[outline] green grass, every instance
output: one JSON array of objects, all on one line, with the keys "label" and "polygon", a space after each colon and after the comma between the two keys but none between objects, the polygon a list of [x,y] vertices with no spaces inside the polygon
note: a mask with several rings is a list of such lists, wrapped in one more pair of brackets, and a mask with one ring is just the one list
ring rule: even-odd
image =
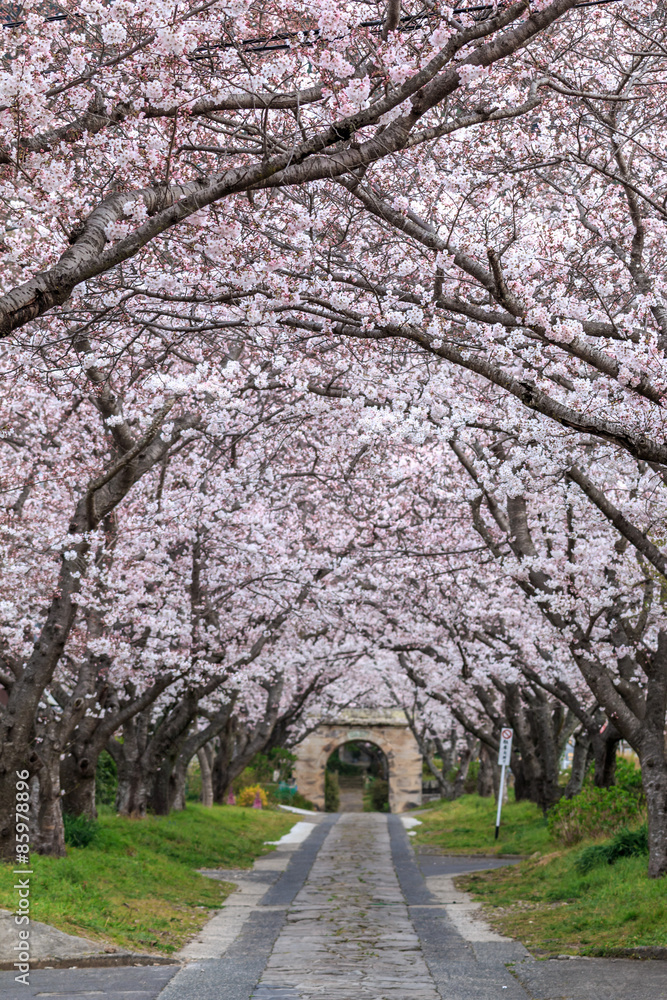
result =
[{"label": "green grass", "polygon": [[[268,850],[263,841],[277,839],[290,829],[295,819],[283,813],[222,806],[207,808],[190,803],[185,811],[136,821],[102,814],[96,839],[86,848],[69,848],[66,859],[31,856],[31,917],[71,933],[114,944],[131,951],[169,953],[175,951],[208,920],[211,909],[218,908],[234,886],[200,876],[196,868],[250,868],[254,859]],[[11,866],[5,866],[0,884],[0,907],[13,910],[16,905]]]},{"label": "green grass", "polygon": [[529,855],[549,849],[552,844],[544,817],[538,807],[531,803],[509,801],[503,806],[499,840],[495,840],[496,805],[493,799],[480,797],[476,795],[466,795],[452,802],[442,802],[418,815],[423,824],[418,828],[414,843],[440,848],[446,854],[502,854]]},{"label": "green grass", "polygon": [[457,882],[458,887],[471,891],[475,898],[485,903],[485,915],[496,929],[509,936],[517,938],[536,953],[598,955],[613,954],[615,949],[650,945],[667,946],[667,880],[648,880],[646,857],[622,858],[612,865],[599,865],[583,876],[577,872],[574,862],[582,850],[578,848],[523,862],[519,865],[461,877]]},{"label": "green grass", "polygon": [[517,854],[527,858],[518,865],[459,877],[455,883],[485,905],[485,916],[499,932],[518,939],[538,955],[569,954],[596,955],[613,954],[615,949],[645,946],[667,946],[667,879],[648,880],[646,856],[621,858],[613,864],[601,863],[582,874],[575,863],[585,849],[605,841],[588,839],[567,850],[551,838],[541,811],[531,803],[509,801],[503,808],[499,842],[494,841],[495,802],[470,795],[450,803],[445,801],[418,815],[423,823],[412,842],[453,854]]}]

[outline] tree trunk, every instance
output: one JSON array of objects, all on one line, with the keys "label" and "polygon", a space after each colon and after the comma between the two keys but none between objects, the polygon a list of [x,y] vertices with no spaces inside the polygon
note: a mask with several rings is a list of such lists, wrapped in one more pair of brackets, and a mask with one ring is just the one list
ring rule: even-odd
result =
[{"label": "tree trunk", "polygon": [[170,813],[173,794],[172,782],[174,761],[170,758],[166,758],[151,778],[150,783],[149,803],[151,810],[154,814],[166,816]]},{"label": "tree trunk", "polygon": [[592,752],[591,740],[587,733],[582,731],[575,736],[575,742],[574,746],[571,770],[571,774],[564,792],[565,798],[570,799],[581,792]]},{"label": "tree trunk", "polygon": [[653,732],[649,730],[642,738],[640,758],[643,787],[647,805],[649,856],[648,875],[652,878],[667,876],[667,755],[665,751],[665,737],[663,731]]},{"label": "tree trunk", "polygon": [[442,797],[449,800],[453,798],[453,785],[446,777],[444,762],[442,768],[437,767],[433,758],[433,744],[431,743],[424,754],[424,761],[427,766],[429,771],[434,779],[437,783],[439,792]]},{"label": "tree trunk", "polygon": [[648,873],[650,878],[657,878],[667,875],[667,768],[660,768],[648,769],[648,774],[644,777],[643,782],[647,803],[649,854],[649,864]]},{"label": "tree trunk", "polygon": [[492,756],[492,751],[482,743],[479,752],[479,764],[480,764],[477,782],[477,794],[483,797],[491,797],[494,793],[494,772]]},{"label": "tree trunk", "polygon": [[122,728],[123,742],[112,737],[108,742],[107,749],[116,762],[118,777],[118,785],[116,797],[116,809],[119,814],[131,818],[144,818],[147,811],[149,787],[149,777],[146,771],[144,758],[148,737],[148,730],[150,710],[146,710],[128,721]]},{"label": "tree trunk", "polygon": [[149,807],[154,814],[166,816],[173,810],[182,811],[185,807],[185,796],[187,776],[187,768],[189,764],[189,759],[184,759],[182,754],[174,758],[170,756],[164,761],[153,777],[150,784]]},{"label": "tree trunk", "polygon": [[35,822],[31,846],[36,853],[64,857],[66,853],[60,791],[60,777],[59,760],[55,759],[43,766],[35,777],[32,784],[32,804]]},{"label": "tree trunk", "polygon": [[[96,819],[98,815],[96,805],[96,784],[94,770],[92,775],[88,774],[82,775],[72,784],[68,785],[69,789],[62,798],[64,812],[73,816],[85,816],[91,819]],[[67,776],[66,772],[61,778],[61,782]]]},{"label": "tree trunk", "polygon": [[92,819],[97,819],[96,798],[96,770],[99,753],[89,747],[84,755],[80,756],[71,751],[60,764],[60,774],[61,786],[66,791],[62,799],[64,812],[73,816],[84,815]]},{"label": "tree trunk", "polygon": [[219,759],[216,757],[213,770],[214,778],[214,799],[217,804],[224,804],[235,779],[239,776],[244,769],[247,763],[245,757],[241,758],[229,763],[226,769],[215,766]]},{"label": "tree trunk", "polygon": [[611,788],[615,783],[616,762],[617,750],[621,737],[613,727],[608,726],[605,732],[594,736],[592,742],[595,765],[594,776],[594,785],[601,788]]},{"label": "tree trunk", "polygon": [[144,818],[147,812],[148,790],[145,776],[140,761],[117,761],[118,773],[118,786],[116,798],[116,810],[118,814],[130,818]]},{"label": "tree trunk", "polygon": [[531,714],[531,727],[536,749],[537,766],[539,770],[535,780],[538,806],[546,813],[549,808],[559,801],[564,791],[560,785],[560,762],[567,741],[563,744],[562,737],[565,720],[565,714],[562,704],[550,702],[540,692],[536,692],[534,710]]},{"label": "tree trunk", "polygon": [[185,762],[179,758],[172,771],[172,777],[170,785],[171,797],[171,809],[178,811],[183,811],[186,807],[186,796],[187,772],[190,761]]},{"label": "tree trunk", "polygon": [[528,781],[526,777],[523,762],[519,756],[513,753],[511,767],[514,778],[515,801],[532,801],[531,792]]},{"label": "tree trunk", "polygon": [[576,721],[571,712],[566,713],[561,702],[548,697],[542,690],[516,684],[498,685],[505,695],[504,705],[506,718],[514,730],[514,751],[512,758],[512,770],[515,777],[515,800],[527,799],[534,802],[545,812],[562,797],[563,791],[560,785],[560,760],[569,736],[576,726]]},{"label": "tree trunk", "polygon": [[466,735],[466,747],[462,750],[459,760],[459,767],[454,781],[453,794],[453,799],[459,798],[464,792],[465,785],[470,767],[473,759],[474,749],[474,742],[468,733]]},{"label": "tree trunk", "polygon": [[233,780],[230,771],[230,767],[233,754],[236,728],[235,719],[231,717],[219,737],[217,750],[212,764],[212,776],[213,796],[215,804],[224,804]]},{"label": "tree trunk", "polygon": [[204,807],[211,807],[213,803],[212,761],[212,749],[210,743],[199,750],[197,755],[199,760],[202,784],[201,797],[201,802]]}]

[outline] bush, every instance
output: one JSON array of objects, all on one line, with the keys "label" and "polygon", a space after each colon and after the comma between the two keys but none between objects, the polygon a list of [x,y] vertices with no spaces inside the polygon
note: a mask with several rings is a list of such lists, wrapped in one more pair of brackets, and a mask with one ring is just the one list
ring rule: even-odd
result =
[{"label": "bush", "polygon": [[97,804],[108,805],[114,806],[115,802],[118,781],[116,764],[112,756],[106,751],[102,751],[98,759],[95,777],[95,792]]},{"label": "bush", "polygon": [[340,794],[338,773],[325,770],[325,812],[338,812],[340,804]]},{"label": "bush", "polygon": [[595,838],[612,834],[624,827],[631,826],[645,818],[645,805],[641,782],[641,772],[630,762],[619,759],[617,766],[617,784],[609,788],[599,788],[593,785],[589,775],[581,792],[572,799],[562,799],[548,811],[548,831],[557,840],[568,847],[586,838]]},{"label": "bush", "polygon": [[640,768],[636,767],[633,762],[621,757],[617,757],[616,764],[616,784],[643,799],[642,774]]},{"label": "bush", "polygon": [[290,799],[289,801],[281,804],[287,804],[299,808],[312,811],[317,811],[315,804],[297,791]]},{"label": "bush", "polygon": [[634,830],[625,829],[618,832],[615,837],[603,844],[593,845],[584,849],[575,861],[575,868],[579,873],[586,874],[598,865],[607,864],[614,864],[619,858],[647,855],[649,851],[647,824],[643,825]]},{"label": "bush", "polygon": [[190,762],[187,770],[185,794],[186,802],[201,802],[202,782],[201,770],[198,758],[194,757]]},{"label": "bush", "polygon": [[270,803],[283,805],[287,805],[307,810],[316,811],[315,805],[304,796],[300,794],[295,786],[287,786],[283,785],[269,784],[265,788]]},{"label": "bush", "polygon": [[253,805],[257,796],[259,796],[263,809],[268,805],[268,798],[266,793],[259,784],[247,786],[241,789],[237,797],[237,804],[240,806],[249,807]]},{"label": "bush", "polygon": [[272,782],[274,771],[279,771],[279,781],[284,782],[292,779],[293,766],[297,758],[295,754],[283,748],[273,748],[268,755],[258,754],[251,760],[249,764],[233,782],[233,789],[236,795],[243,788],[252,784],[258,784],[265,785]]},{"label": "bush", "polygon": [[65,841],[68,846],[85,848],[94,841],[99,830],[99,823],[85,815],[74,816],[69,814],[63,814]]},{"label": "bush", "polygon": [[267,777],[260,779],[266,782],[272,780],[274,770],[279,771],[279,780],[283,782],[291,780],[293,773],[294,764],[297,759],[297,755],[291,751],[281,747],[274,747],[269,752],[267,756],[261,755],[257,755],[253,762],[259,774],[261,765],[261,773]]},{"label": "bush", "polygon": [[368,802],[370,806],[370,811],[389,812],[389,786],[387,781],[377,778],[370,778],[368,784]]},{"label": "bush", "polygon": [[475,760],[470,763],[468,771],[464,782],[463,789],[463,794],[475,794],[477,790],[477,784],[480,767],[480,760]]},{"label": "bush", "polygon": [[260,783],[260,779],[258,777],[253,767],[246,767],[234,780],[232,783],[232,790],[237,797],[243,788],[256,785]]}]

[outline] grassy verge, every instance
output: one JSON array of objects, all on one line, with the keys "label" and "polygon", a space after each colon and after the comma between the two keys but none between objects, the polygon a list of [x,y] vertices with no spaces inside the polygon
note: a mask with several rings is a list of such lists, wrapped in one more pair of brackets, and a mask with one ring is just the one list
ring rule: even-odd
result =
[{"label": "grassy verge", "polygon": [[[283,813],[225,806],[206,808],[192,804],[183,812],[136,821],[103,814],[95,840],[86,848],[69,848],[66,859],[31,856],[31,916],[67,932],[111,943],[132,951],[174,952],[208,920],[211,909],[218,908],[232,889],[232,884],[207,879],[197,873],[196,868],[245,868],[267,850],[263,841],[277,839],[291,828],[295,819]],[[13,910],[16,905],[11,866],[0,866],[0,907]]]},{"label": "grassy verge", "polygon": [[667,882],[647,879],[647,857],[623,857],[612,864],[601,863],[583,875],[574,865],[585,846],[602,841],[585,840],[573,848],[563,849],[551,839],[542,812],[529,803],[508,802],[504,807],[499,842],[494,841],[495,807],[493,801],[470,795],[451,803],[441,803],[418,816],[423,822],[413,842],[451,854],[520,854],[528,857],[518,865],[460,877],[455,883],[485,905],[485,916],[499,932],[522,941],[533,952],[546,955],[563,954],[601,955],[614,953],[615,949],[648,946],[667,946]]},{"label": "grassy verge", "polygon": [[453,802],[442,802],[424,812],[418,813],[423,825],[418,828],[414,842],[426,846],[436,847],[449,854],[505,854],[528,855],[549,849],[551,844],[545,819],[538,807],[531,803],[509,801],[503,807],[501,827],[498,841],[494,840],[495,830],[496,804],[492,799],[467,794]]},{"label": "grassy verge", "polygon": [[613,954],[615,949],[642,946],[667,946],[667,890],[664,880],[648,880],[646,857],[624,858],[611,865],[601,865],[583,876],[576,871],[574,861],[581,847],[524,862],[517,866],[461,877],[456,883],[486,904],[485,914],[490,923],[504,934],[517,938],[536,953],[598,955]]}]

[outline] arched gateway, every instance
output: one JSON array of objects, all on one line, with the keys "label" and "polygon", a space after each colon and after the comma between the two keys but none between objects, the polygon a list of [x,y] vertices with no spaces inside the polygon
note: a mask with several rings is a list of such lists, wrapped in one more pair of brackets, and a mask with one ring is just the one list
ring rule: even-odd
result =
[{"label": "arched gateway", "polygon": [[402,710],[387,709],[383,710],[345,710],[332,720],[324,720],[295,748],[297,755],[295,774],[298,791],[323,811],[325,804],[324,777],[328,757],[339,747],[351,741],[360,741],[372,743],[379,747],[387,758],[389,774],[389,805],[392,813],[401,813],[421,805],[422,756]]}]

